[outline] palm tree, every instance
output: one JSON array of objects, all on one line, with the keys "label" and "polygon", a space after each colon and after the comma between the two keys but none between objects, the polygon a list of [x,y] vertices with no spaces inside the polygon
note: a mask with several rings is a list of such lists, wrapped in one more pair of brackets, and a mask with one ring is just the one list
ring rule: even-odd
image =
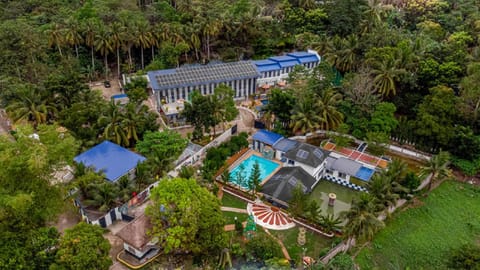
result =
[{"label": "palm tree", "polygon": [[114,22],[111,26],[110,40],[109,43],[111,44],[112,48],[116,50],[117,66],[117,78],[120,78],[120,49],[122,46],[124,42],[124,35],[126,28],[122,24],[118,22]]},{"label": "palm tree", "polygon": [[148,112],[148,108],[142,104],[137,105],[133,103],[128,103],[125,109],[124,117],[122,123],[123,128],[126,135],[126,139],[134,146],[139,139],[138,134],[138,127],[142,120],[144,115]]},{"label": "palm tree", "polygon": [[147,21],[145,20],[141,20],[136,22],[136,27],[135,31],[137,35],[137,40],[136,38],[135,44],[141,48],[141,64],[143,70],[145,66],[144,63],[144,49],[150,46],[151,46],[153,37],[151,30],[150,32],[150,27]]},{"label": "palm tree", "polygon": [[79,57],[78,46],[83,42],[83,38],[81,33],[79,21],[75,19],[70,19],[66,21],[65,36],[65,40],[66,44],[73,46],[74,46],[77,59]]},{"label": "palm tree", "polygon": [[341,217],[335,217],[334,214],[325,214],[327,215],[322,215],[320,218],[320,224],[327,233],[329,233],[340,230],[342,221],[340,218]]},{"label": "palm tree", "polygon": [[341,216],[349,220],[344,227],[344,231],[345,235],[348,239],[347,243],[351,243],[354,238],[361,240],[371,240],[376,232],[383,227],[384,227],[384,223],[378,219],[377,220],[375,209],[374,198],[367,193],[362,193],[359,198],[353,201],[352,205],[350,210],[341,213]]},{"label": "palm tree", "polygon": [[294,109],[291,118],[292,121],[290,126],[291,126],[294,133],[300,132],[305,133],[313,131],[317,129],[320,125],[323,120],[317,112],[312,100],[310,99],[305,99],[302,101],[300,101]]},{"label": "palm tree", "polygon": [[84,204],[99,207],[99,211],[108,211],[114,204],[118,194],[118,187],[112,183],[107,182],[103,181],[99,183],[92,183],[90,190],[91,192],[91,199],[84,201]]},{"label": "palm tree", "polygon": [[432,175],[429,183],[429,190],[431,190],[434,182],[443,180],[447,178],[452,176],[452,173],[448,166],[449,166],[450,162],[450,153],[442,151],[436,155],[432,156],[425,166],[422,167],[420,173],[421,178],[428,177],[426,176]]},{"label": "palm tree", "polygon": [[99,125],[104,127],[103,133],[103,137],[108,140],[111,140],[116,143],[125,146],[129,146],[129,140],[127,139],[127,135],[123,126],[122,123],[124,119],[124,116],[117,105],[112,101],[109,105],[106,111],[105,115],[101,116],[98,120]]},{"label": "palm tree", "polygon": [[323,90],[321,94],[318,98],[316,106],[317,115],[321,118],[319,125],[319,127],[325,130],[331,130],[337,128],[343,121],[343,114],[337,110],[336,106],[342,101],[342,96],[338,93],[331,89]]},{"label": "palm tree", "polygon": [[343,72],[347,72],[356,69],[358,62],[358,58],[360,47],[358,37],[355,35],[351,35],[344,39],[338,36],[333,37],[333,39],[324,38],[320,45],[318,49],[322,52],[324,52],[324,56],[327,62],[334,66],[338,71]]},{"label": "palm tree", "polygon": [[389,55],[382,61],[371,61],[372,72],[374,85],[378,93],[384,96],[396,95],[396,83],[402,75],[406,74],[406,69],[398,67],[400,62],[400,60]]},{"label": "palm tree", "polygon": [[95,40],[94,44],[96,48],[96,50],[101,52],[100,53],[104,56],[105,72],[105,80],[108,80],[108,55],[113,49],[110,37],[111,33],[108,29],[104,27],[100,27],[98,32],[95,37]]},{"label": "palm tree", "polygon": [[118,197],[119,197],[121,201],[125,202],[129,200],[132,196],[133,190],[134,192],[135,187],[133,183],[128,177],[129,176],[123,176],[114,184],[117,186],[118,190]]},{"label": "palm tree", "polygon": [[86,20],[84,25],[82,26],[83,30],[83,34],[85,38],[85,44],[91,48],[91,55],[92,69],[95,70],[95,63],[94,56],[95,46],[95,42],[99,26],[98,20],[93,18],[89,18],[91,19]]},{"label": "palm tree", "polygon": [[393,187],[392,178],[383,173],[377,173],[372,177],[368,183],[368,190],[370,195],[373,196],[376,207],[376,212],[379,213],[383,211],[389,207],[395,206],[397,201],[401,197],[397,193],[393,191]]},{"label": "palm tree", "polygon": [[42,97],[40,93],[33,88],[27,88],[18,92],[15,99],[5,108],[7,112],[14,122],[25,121],[31,122],[35,125],[46,123],[49,119],[54,117],[57,111],[54,105],[50,104],[46,97]]},{"label": "palm tree", "polygon": [[47,31],[46,31],[48,35],[48,43],[50,47],[55,46],[56,46],[58,50],[61,57],[63,57],[61,46],[63,46],[65,42],[64,37],[64,31],[65,31],[62,27],[62,26],[57,23],[53,23]]}]

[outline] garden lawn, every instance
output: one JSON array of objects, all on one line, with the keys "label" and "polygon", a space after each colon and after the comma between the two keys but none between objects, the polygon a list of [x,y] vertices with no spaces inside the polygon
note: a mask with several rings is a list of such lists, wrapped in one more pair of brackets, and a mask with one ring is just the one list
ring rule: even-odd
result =
[{"label": "garden lawn", "polygon": [[395,215],[375,237],[370,246],[363,249],[356,258],[356,262],[364,269],[446,269],[450,255],[450,251],[458,248],[465,244],[480,241],[480,188],[452,181],[448,181],[440,185],[437,189],[433,190],[427,198],[419,198],[425,203],[415,208],[406,210]]},{"label": "garden lawn", "polygon": [[241,213],[232,212],[222,211],[223,215],[225,218],[225,224],[234,224],[235,222],[235,216],[241,222],[247,221],[248,215],[249,214]]},{"label": "garden lawn", "polygon": [[[325,254],[331,247],[333,240],[333,238],[324,237],[313,232],[307,229],[306,234],[306,244],[302,247],[306,247],[305,255],[317,259],[321,256]],[[296,227],[286,230],[269,230],[271,234],[281,240],[287,249],[291,258],[297,262],[301,260],[302,255],[303,251],[301,247],[297,244],[298,232],[299,230],[297,225]]]},{"label": "garden lawn", "polygon": [[244,209],[246,209],[248,203],[236,197],[225,192],[224,192],[221,200],[222,206],[229,207]]}]

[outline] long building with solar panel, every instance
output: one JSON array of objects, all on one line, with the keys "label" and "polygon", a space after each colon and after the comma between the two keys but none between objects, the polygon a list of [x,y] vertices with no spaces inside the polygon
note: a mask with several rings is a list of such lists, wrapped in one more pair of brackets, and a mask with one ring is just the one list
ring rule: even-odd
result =
[{"label": "long building with solar panel", "polygon": [[243,61],[183,67],[171,69],[152,71],[148,72],[147,77],[151,88],[157,99],[158,109],[163,104],[175,103],[179,100],[188,100],[190,94],[194,91],[199,91],[204,95],[213,94],[214,89],[221,84],[229,85],[234,91],[234,98],[238,100],[247,98],[247,97],[256,93],[257,88],[263,85],[271,86],[286,79],[295,66],[301,65],[309,69],[313,68],[319,64],[321,59],[316,51],[308,50],[310,51],[293,52],[280,56],[271,57],[265,60]]}]

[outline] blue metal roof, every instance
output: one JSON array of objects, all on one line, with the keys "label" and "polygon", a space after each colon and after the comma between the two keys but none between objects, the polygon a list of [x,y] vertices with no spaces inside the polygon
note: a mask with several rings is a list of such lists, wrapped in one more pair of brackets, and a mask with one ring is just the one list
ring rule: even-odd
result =
[{"label": "blue metal roof", "polygon": [[252,138],[253,138],[253,140],[259,141],[272,146],[278,141],[285,137],[282,136],[282,135],[272,132],[265,130],[260,130],[254,134]]},{"label": "blue metal roof", "polygon": [[114,182],[126,174],[137,166],[137,164],[143,162],[146,158],[129,150],[109,141],[105,141],[75,157],[74,161],[78,163],[82,163],[86,166],[95,168],[96,172],[104,172],[107,180]]},{"label": "blue metal roof", "polygon": [[265,72],[281,70],[281,68],[279,64],[273,64],[275,65],[271,65],[257,66],[258,73],[259,72]]},{"label": "blue metal roof", "polygon": [[304,51],[295,51],[297,52],[288,53],[287,55],[294,57],[298,57],[299,58],[308,56],[315,55],[315,54]]},{"label": "blue metal roof", "polygon": [[292,61],[296,61],[298,60],[294,57],[286,55],[282,55],[284,56],[278,56],[270,57],[269,60],[272,60],[276,62],[283,62]]},{"label": "blue metal roof", "polygon": [[279,62],[279,63],[282,68],[287,67],[291,67],[299,64],[299,61],[296,59],[291,61]]},{"label": "blue metal roof", "polygon": [[286,152],[295,147],[299,142],[287,138],[283,138],[275,143],[273,146],[273,147],[275,150],[279,150],[283,152]]},{"label": "blue metal roof", "polygon": [[267,65],[277,64],[277,62],[275,61],[270,60],[266,59],[262,60],[257,60],[253,61],[256,66],[260,66]]}]

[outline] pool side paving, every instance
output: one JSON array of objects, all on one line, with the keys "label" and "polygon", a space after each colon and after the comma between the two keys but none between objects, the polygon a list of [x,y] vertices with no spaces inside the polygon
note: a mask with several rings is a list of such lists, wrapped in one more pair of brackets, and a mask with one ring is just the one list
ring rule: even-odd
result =
[{"label": "pool side paving", "polygon": [[[269,174],[265,176],[259,186],[263,186],[278,170],[282,168],[283,164],[279,161],[263,157],[259,152],[251,149],[241,156],[228,168],[231,173],[235,168],[236,168],[244,161],[251,157],[253,155],[258,156],[256,157],[262,158],[269,161],[270,162],[276,163],[278,166]],[[234,181],[230,183],[237,185]]]}]

